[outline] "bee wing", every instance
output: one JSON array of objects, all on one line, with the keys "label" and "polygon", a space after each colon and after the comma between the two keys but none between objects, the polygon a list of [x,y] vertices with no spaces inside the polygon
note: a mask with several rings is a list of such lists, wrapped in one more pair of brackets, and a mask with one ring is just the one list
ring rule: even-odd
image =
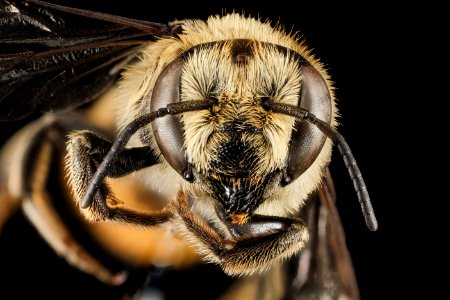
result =
[{"label": "bee wing", "polygon": [[310,232],[310,242],[308,246],[295,261],[295,276],[292,282],[291,299],[358,299],[360,298],[356,280],[350,255],[346,245],[344,231],[335,205],[336,197],[334,186],[331,176],[328,170],[327,171],[323,183],[318,192],[309,203],[304,217]]},{"label": "bee wing", "polygon": [[22,1],[8,0],[0,0],[0,120],[16,120],[21,119],[37,111],[55,111],[71,109],[95,99],[116,80],[122,67],[133,58],[141,47],[157,36],[168,34],[170,30],[167,25],[124,18],[116,16],[60,6],[33,0]]}]

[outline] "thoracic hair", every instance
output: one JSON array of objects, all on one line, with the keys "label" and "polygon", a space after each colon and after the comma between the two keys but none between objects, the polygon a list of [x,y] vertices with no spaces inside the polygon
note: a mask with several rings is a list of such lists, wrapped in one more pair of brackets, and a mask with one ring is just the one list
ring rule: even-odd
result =
[{"label": "thoracic hair", "polygon": [[[149,44],[140,54],[140,61],[128,68],[119,84],[117,96],[119,117],[118,124],[121,129],[138,116],[149,113],[152,90],[161,71],[172,61],[187,51],[191,50],[186,57],[181,77],[181,100],[203,100],[212,97],[218,99],[218,111],[205,110],[186,113],[180,117],[184,126],[186,156],[201,172],[212,168],[211,163],[217,155],[217,148],[223,141],[223,134],[217,128],[226,124],[233,124],[235,129],[252,127],[256,129],[243,135],[245,142],[250,143],[258,158],[258,162],[251,171],[255,178],[262,174],[284,166],[295,121],[293,117],[267,112],[254,104],[263,97],[270,97],[275,101],[296,105],[299,98],[301,74],[294,56],[276,49],[276,45],[289,49],[303,58],[319,72],[324,79],[330,92],[332,109],[332,125],[337,127],[337,112],[332,84],[328,75],[321,62],[313,56],[303,40],[296,33],[288,33],[280,26],[273,26],[268,22],[234,13],[221,16],[211,16],[206,21],[198,20],[188,20],[180,21],[181,30],[177,37],[161,38]],[[327,140],[315,162],[293,183],[279,189],[257,209],[256,213],[285,216],[298,210],[310,192],[317,188],[320,183],[323,170],[331,158],[331,142]],[[252,54],[237,63],[232,53],[237,39],[251,41],[246,47]],[[134,139],[135,144],[151,144],[164,162],[152,135],[150,125],[140,133],[141,140]],[[185,184],[184,188],[188,191],[196,186]],[[174,172],[167,166],[168,172]]]}]

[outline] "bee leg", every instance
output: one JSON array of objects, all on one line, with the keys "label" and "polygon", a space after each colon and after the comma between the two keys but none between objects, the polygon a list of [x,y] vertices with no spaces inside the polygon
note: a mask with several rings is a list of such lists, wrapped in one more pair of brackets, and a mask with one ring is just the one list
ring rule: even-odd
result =
[{"label": "bee leg", "polygon": [[0,149],[0,219],[0,235],[3,227],[7,222],[16,212],[20,207],[20,200],[18,196],[17,187],[14,192],[11,186],[14,181],[11,177],[17,176],[17,169],[14,164],[15,162],[10,158],[17,156],[17,152],[22,152],[24,147],[17,147],[17,142],[14,141],[18,139],[16,138],[10,140],[4,147]]},{"label": "bee leg", "polygon": [[0,178],[0,195],[7,197],[0,200],[6,199],[21,208],[25,216],[43,238],[58,255],[65,258],[68,263],[77,269],[93,275],[102,282],[113,285],[121,285],[127,278],[129,272],[122,269],[112,269],[91,253],[92,247],[87,248],[78,239],[74,232],[81,232],[75,223],[76,218],[72,213],[73,202],[66,192],[62,166],[65,153],[65,135],[75,127],[83,126],[78,115],[68,114],[60,115],[54,114],[45,116],[31,123],[19,131],[7,142],[0,155]]},{"label": "bee leg", "polygon": [[12,167],[10,164],[11,161],[10,156],[12,155],[5,150],[11,150],[4,148],[0,153],[0,235],[3,227],[14,213],[20,208],[20,200],[12,194],[9,186],[10,184],[9,180],[10,176],[10,170]]},{"label": "bee leg", "polygon": [[[98,166],[102,161],[112,146],[111,142],[93,132],[84,130],[71,133],[67,145],[68,154],[66,157],[66,165],[70,182],[76,202],[80,205],[81,200],[85,194]],[[110,190],[107,183],[102,182],[93,200],[92,205],[85,209],[81,209],[82,213],[90,220],[96,221],[103,220],[108,220],[124,222],[148,226],[154,226],[168,221],[173,216],[169,207],[158,212],[141,212],[117,206],[122,203],[114,195]],[[150,147],[139,147],[125,149],[119,154],[115,162],[108,166],[106,177],[115,178],[124,176],[136,170],[156,164],[158,160]]]},{"label": "bee leg", "polygon": [[199,250],[207,254],[207,259],[218,263],[228,275],[241,275],[250,274],[255,272],[262,271],[281,259],[286,258],[303,248],[308,239],[308,232],[304,224],[301,220],[288,218],[257,215],[253,215],[249,221],[245,224],[233,224],[225,219],[224,222],[227,226],[231,236],[227,239],[224,234],[215,229],[198,217],[189,209],[187,197],[180,191],[177,197],[177,209],[178,213],[186,225],[188,232],[192,233],[195,239],[200,240],[206,247]]}]

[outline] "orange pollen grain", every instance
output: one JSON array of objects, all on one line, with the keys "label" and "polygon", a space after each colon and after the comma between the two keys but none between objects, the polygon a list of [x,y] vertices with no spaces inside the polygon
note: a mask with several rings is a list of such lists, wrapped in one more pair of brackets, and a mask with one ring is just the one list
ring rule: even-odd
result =
[{"label": "orange pollen grain", "polygon": [[247,223],[248,219],[249,219],[249,215],[247,214],[230,214],[231,219],[233,224],[237,224],[241,225]]}]

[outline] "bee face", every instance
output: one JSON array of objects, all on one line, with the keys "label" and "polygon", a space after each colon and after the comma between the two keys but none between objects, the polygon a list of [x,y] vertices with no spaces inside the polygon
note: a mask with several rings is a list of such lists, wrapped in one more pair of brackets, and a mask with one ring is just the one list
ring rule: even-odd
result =
[{"label": "bee face", "polygon": [[[298,143],[310,143],[299,147],[305,148],[303,156],[308,158],[308,162],[302,162],[301,171],[294,174],[296,178],[311,165],[320,153],[326,138],[319,133],[315,136],[304,132],[292,144],[291,139],[293,131],[303,131],[292,117],[272,112],[266,105],[268,101],[292,105],[314,106],[321,101],[312,101],[302,96],[309,87],[306,83],[302,90],[302,81],[306,82],[303,75],[314,70],[308,61],[296,52],[280,45],[248,39],[232,39],[198,44],[184,52],[164,69],[155,85],[152,98],[152,111],[161,105],[181,101],[191,101],[213,99],[215,104],[208,110],[183,113],[180,121],[174,117],[168,121],[161,120],[153,127],[158,145],[167,161],[182,175],[189,168],[189,178],[197,178],[200,187],[208,194],[219,201],[228,214],[250,214],[293,176],[289,172],[293,160],[298,170],[296,159],[292,158],[290,147],[298,148]],[[319,111],[330,120],[331,100],[325,82],[318,74],[325,87],[324,112]],[[173,133],[167,134],[167,128],[173,128]]]},{"label": "bee face", "polygon": [[188,52],[181,80],[182,100],[192,100],[214,98],[217,103],[213,108],[203,113],[186,114],[183,120],[186,137],[185,141],[186,155],[209,194],[214,195],[229,213],[243,214],[253,212],[273,191],[279,184],[285,167],[290,135],[295,122],[290,117],[276,115],[264,108],[264,101],[269,99],[294,105],[298,104],[300,84],[300,67],[298,58],[281,51],[274,46],[242,39],[213,43],[198,46]]}]

